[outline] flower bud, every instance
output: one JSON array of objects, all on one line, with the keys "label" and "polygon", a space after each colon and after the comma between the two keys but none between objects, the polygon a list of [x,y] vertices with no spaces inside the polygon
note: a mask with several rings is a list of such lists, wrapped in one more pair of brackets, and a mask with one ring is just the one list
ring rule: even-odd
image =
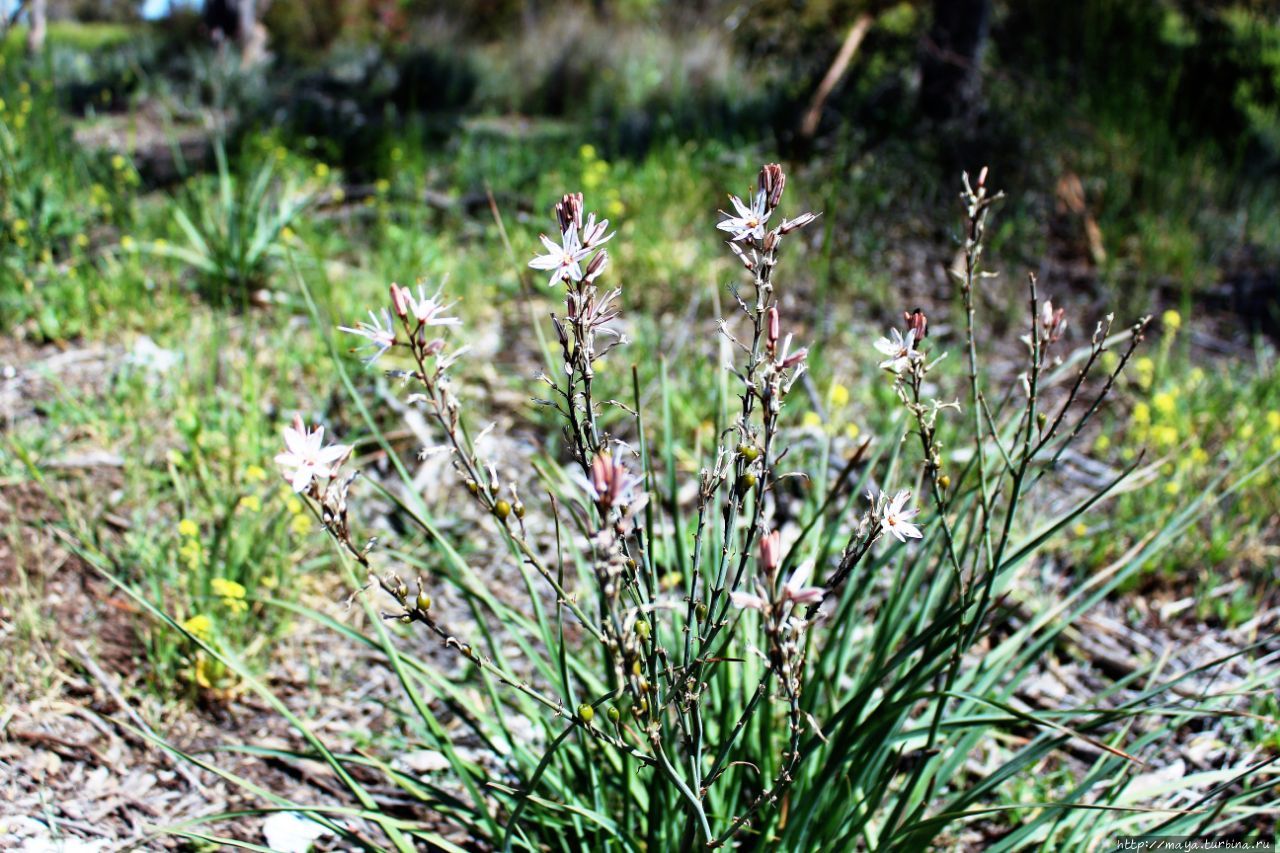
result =
[{"label": "flower bud", "polygon": [[417,596],[416,603],[417,609],[423,612],[429,611],[431,604],[431,599],[425,590],[420,588]]},{"label": "flower bud", "polygon": [[403,319],[408,316],[408,307],[407,290],[395,283],[390,284],[390,293],[394,311],[399,318]]},{"label": "flower bud", "polygon": [[760,541],[760,555],[761,563],[766,572],[770,575],[777,571],[781,560],[781,532],[775,529],[765,534]]},{"label": "flower bud", "polygon": [[594,710],[591,705],[584,703],[579,705],[577,711],[579,717],[583,723],[590,724],[594,718]]},{"label": "flower bud", "polygon": [[774,350],[780,337],[780,320],[776,303],[767,310],[767,320],[766,345],[770,351]]},{"label": "flower bud", "polygon": [[903,316],[907,326],[910,331],[914,332],[913,343],[917,345],[927,337],[928,320],[924,312],[918,309],[908,312],[904,312]]}]

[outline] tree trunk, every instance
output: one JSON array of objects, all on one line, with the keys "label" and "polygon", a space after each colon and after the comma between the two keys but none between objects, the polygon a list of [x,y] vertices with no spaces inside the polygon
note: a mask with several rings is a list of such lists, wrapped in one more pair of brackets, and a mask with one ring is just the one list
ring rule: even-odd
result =
[{"label": "tree trunk", "polygon": [[29,55],[34,56],[40,53],[43,49],[46,35],[47,15],[46,0],[31,0],[28,11],[29,17],[29,27],[26,42],[26,48]]},{"label": "tree trunk", "polygon": [[941,121],[970,117],[980,104],[981,92],[981,63],[988,39],[990,16],[990,0],[933,0],[933,21],[923,54],[920,100],[921,111],[928,118]]}]

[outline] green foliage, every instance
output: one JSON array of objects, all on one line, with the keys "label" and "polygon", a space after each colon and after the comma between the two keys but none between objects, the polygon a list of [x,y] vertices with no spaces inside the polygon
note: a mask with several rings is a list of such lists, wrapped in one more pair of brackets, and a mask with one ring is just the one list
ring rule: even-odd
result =
[{"label": "green foliage", "polygon": [[289,178],[278,179],[274,159],[267,159],[252,172],[233,172],[220,142],[214,146],[218,172],[214,178],[193,177],[173,206],[173,222],[183,244],[153,243],[142,249],[183,262],[195,275],[198,292],[217,303],[244,304],[255,290],[268,286],[274,268],[283,254],[281,235],[311,203],[311,192],[297,188]]}]

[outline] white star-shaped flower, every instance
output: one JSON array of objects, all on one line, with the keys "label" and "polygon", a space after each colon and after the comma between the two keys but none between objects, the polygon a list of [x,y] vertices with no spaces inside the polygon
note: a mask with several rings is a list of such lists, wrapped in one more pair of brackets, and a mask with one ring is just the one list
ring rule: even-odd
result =
[{"label": "white star-shaped flower", "polygon": [[274,459],[295,492],[304,492],[316,477],[333,477],[341,463],[350,453],[352,447],[339,444],[323,446],[324,426],[319,426],[314,430],[308,431],[300,417],[295,416],[292,426],[284,428],[285,452],[278,454]]},{"label": "white star-shaped flower", "polygon": [[892,499],[884,512],[881,523],[882,529],[885,533],[893,535],[901,542],[905,542],[907,538],[922,538],[922,533],[918,526],[909,521],[920,513],[917,508],[906,508],[905,504],[910,498],[912,494],[908,491],[899,491]]},{"label": "white star-shaped flower", "polygon": [[414,298],[411,294],[407,295],[407,306],[409,311],[421,325],[432,326],[461,325],[461,319],[441,315],[450,307],[439,302],[440,290],[433,297],[427,297],[424,286],[419,285],[418,298]]},{"label": "white star-shaped flower", "polygon": [[340,326],[339,330],[366,338],[369,342],[369,348],[373,348],[373,353],[365,359],[365,364],[371,364],[384,354],[396,341],[396,336],[390,313],[384,308],[380,318],[373,310],[369,312],[371,323],[359,322],[357,327],[350,327]]},{"label": "white star-shaped flower", "polygon": [[580,262],[590,253],[590,249],[583,248],[577,230],[571,226],[561,234],[561,243],[557,243],[546,235],[540,235],[540,239],[547,250],[547,254],[537,256],[527,264],[530,268],[551,272],[547,286],[554,286],[561,281],[581,281],[583,274]]},{"label": "white star-shaped flower", "polygon": [[889,358],[879,364],[881,368],[890,370],[895,373],[900,373],[909,367],[912,362],[922,358],[923,354],[914,348],[915,336],[914,330],[909,330],[905,337],[896,328],[890,330],[890,337],[877,340],[874,347]]},{"label": "white star-shaped flower", "polygon": [[737,217],[722,211],[727,218],[718,224],[716,228],[731,233],[733,241],[742,241],[746,239],[760,239],[764,237],[766,223],[771,213],[767,209],[765,193],[760,191],[749,206],[736,196],[730,195],[730,199],[736,211]]}]

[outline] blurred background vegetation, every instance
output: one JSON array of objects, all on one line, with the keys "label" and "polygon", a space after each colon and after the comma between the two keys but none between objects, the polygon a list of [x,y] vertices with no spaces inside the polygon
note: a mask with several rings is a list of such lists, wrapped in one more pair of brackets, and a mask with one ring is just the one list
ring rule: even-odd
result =
[{"label": "blurred background vegetation", "polygon": [[[261,484],[279,427],[297,409],[341,432],[359,419],[332,386],[332,333],[307,323],[303,281],[326,319],[349,321],[383,298],[387,281],[442,280],[482,339],[468,379],[487,394],[526,390],[540,357],[531,325],[551,304],[523,268],[551,202],[574,188],[622,228],[615,248],[636,351],[717,358],[698,330],[724,309],[721,285],[733,279],[714,238],[715,209],[767,159],[788,163],[793,207],[825,214],[790,268],[785,299],[805,338],[819,345],[807,411],[789,412],[795,428],[838,447],[884,425],[886,389],[862,374],[866,336],[918,305],[930,310],[938,337],[949,337],[958,173],[987,166],[1008,197],[997,217],[990,255],[1004,273],[983,295],[998,334],[1019,318],[1023,271],[1036,271],[1055,303],[1068,305],[1079,344],[1102,314],[1155,315],[1152,346],[1094,439],[1093,475],[1147,452],[1148,468],[1103,519],[1059,543],[1064,571],[1082,573],[1107,564],[1225,469],[1249,470],[1280,450],[1280,404],[1271,339],[1280,325],[1280,17],[1276,4],[1254,0],[915,0],[699,0],[484,0],[463,4],[422,0],[209,0],[205,4],[8,0],[0,56],[0,321],[8,334],[0,361],[40,375],[41,400],[9,417],[1,475],[13,484],[87,446],[119,453],[122,479],[104,504],[68,498],[67,509],[183,619],[219,610],[228,632],[248,620],[216,590],[305,589],[289,567],[318,565],[295,535],[305,525],[285,498]],[[1134,582],[1201,618],[1236,625],[1275,598],[1278,495],[1273,476],[1261,476]],[[703,403],[716,393],[716,372],[680,371],[673,428],[693,442],[707,438]],[[86,386],[41,369],[55,353],[104,344],[116,353]],[[159,681],[197,664],[154,635],[147,641]],[[516,393],[509,417],[523,425],[543,417]],[[123,535],[100,523],[104,513],[131,520]],[[661,365],[645,361],[642,381],[657,382]],[[365,374],[355,380],[371,393],[382,380]]]}]

